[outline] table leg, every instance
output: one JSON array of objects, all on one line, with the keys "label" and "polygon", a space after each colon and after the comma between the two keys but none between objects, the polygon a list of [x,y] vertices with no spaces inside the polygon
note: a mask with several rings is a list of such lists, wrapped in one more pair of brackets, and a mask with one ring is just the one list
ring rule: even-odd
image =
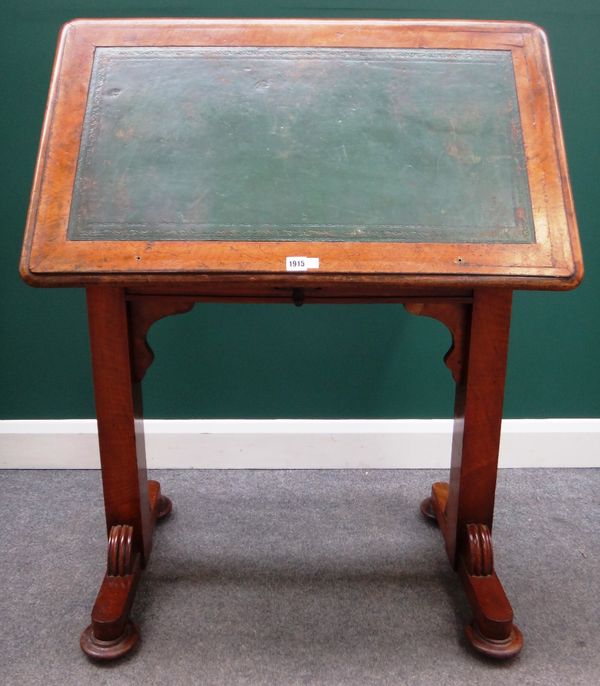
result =
[{"label": "table leg", "polygon": [[92,286],[87,289],[88,312],[93,373],[108,541],[107,569],[92,612],[92,624],[81,634],[81,648],[88,656],[98,659],[114,659],[127,653],[137,644],[139,634],[129,615],[141,571],[148,561],[152,545],[152,537],[155,520],[170,513],[171,502],[161,494],[159,483],[147,479],[143,434],[141,386],[132,373],[132,348],[130,342],[130,318],[123,290],[115,287]]},{"label": "table leg", "polygon": [[[435,518],[443,534],[450,562],[458,572],[474,615],[473,622],[466,629],[467,639],[477,651],[494,658],[509,658],[519,653],[523,643],[522,634],[514,624],[512,609],[494,569],[492,539],[492,528],[511,308],[511,291],[484,289],[475,292],[472,304],[464,309],[466,316],[460,326],[460,339],[464,341],[464,360],[457,381],[455,404],[450,482],[433,484],[431,497],[422,502],[421,510],[426,516]],[[417,312],[442,319],[437,312]],[[437,305],[442,308],[461,307]]]}]

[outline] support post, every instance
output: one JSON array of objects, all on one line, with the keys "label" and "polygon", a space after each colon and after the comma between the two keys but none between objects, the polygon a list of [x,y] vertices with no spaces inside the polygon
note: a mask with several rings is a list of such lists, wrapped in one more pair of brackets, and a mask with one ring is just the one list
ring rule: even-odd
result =
[{"label": "support post", "polygon": [[468,335],[468,348],[466,368],[456,388],[450,478],[446,515],[448,531],[446,543],[449,558],[455,569],[458,565],[458,553],[466,541],[466,525],[475,522],[492,528],[508,347],[512,295],[511,291],[481,289],[474,292]]},{"label": "support post", "polygon": [[87,300],[93,375],[107,531],[116,525],[129,525],[133,527],[133,542],[145,565],[149,557],[152,543],[151,511],[149,502],[144,440],[141,389],[140,384],[133,380],[127,307],[123,289],[103,286],[92,286],[87,288]]},{"label": "support post", "polygon": [[129,618],[141,570],[149,560],[154,526],[157,519],[168,515],[171,509],[171,500],[161,495],[159,483],[147,480],[143,426],[141,383],[134,373],[134,347],[131,343],[131,317],[123,288],[92,286],[87,289],[88,316],[106,521],[108,535],[107,568],[91,614],[91,623],[81,635],[80,646],[91,659],[112,660],[129,653],[139,641],[139,631]]},{"label": "support post", "polygon": [[448,307],[434,306],[422,311],[412,308],[415,313],[433,316],[448,325],[452,323],[453,340],[463,340],[463,365],[454,364],[456,387],[450,482],[433,484],[431,497],[422,503],[421,510],[426,516],[435,518],[441,529],[450,563],[458,573],[473,613],[473,621],[466,628],[467,639],[476,650],[489,657],[507,659],[519,653],[523,644],[522,634],[513,622],[512,609],[494,569],[492,530],[511,310],[512,292],[505,290],[479,289],[474,292],[472,303],[464,312],[464,317],[449,316]]}]

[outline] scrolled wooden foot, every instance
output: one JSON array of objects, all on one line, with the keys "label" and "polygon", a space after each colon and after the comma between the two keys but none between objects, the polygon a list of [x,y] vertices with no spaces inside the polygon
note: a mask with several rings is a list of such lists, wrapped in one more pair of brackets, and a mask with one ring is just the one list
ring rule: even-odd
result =
[{"label": "scrolled wooden foot", "polygon": [[474,615],[473,622],[465,628],[467,639],[475,650],[488,657],[498,659],[508,659],[514,657],[521,651],[523,644],[523,635],[513,622],[513,611],[494,569],[493,550],[491,532],[487,525],[479,523],[469,523],[466,527],[466,543],[459,564],[459,574]]},{"label": "scrolled wooden foot", "polygon": [[473,576],[489,576],[494,572],[493,559],[493,552],[490,529],[484,524],[475,524],[471,523],[466,526],[467,532],[467,550],[465,562],[468,573]]},{"label": "scrolled wooden foot", "polygon": [[167,517],[171,514],[173,506],[171,499],[165,496],[161,495],[158,501],[157,506],[157,519],[160,520]]},{"label": "scrolled wooden foot", "polygon": [[161,493],[160,482],[153,480],[149,480],[148,482],[150,506],[156,520],[160,520],[165,518],[172,512],[173,506],[172,501]]},{"label": "scrolled wooden foot", "polygon": [[82,650],[88,657],[98,660],[112,660],[120,658],[132,651],[139,642],[140,635],[137,626],[130,620],[126,623],[124,632],[115,639],[105,640],[100,639],[95,636],[92,623],[83,632],[80,639],[80,645]]},{"label": "scrolled wooden foot", "polygon": [[[466,525],[460,554],[457,561],[457,570],[474,616],[472,623],[465,628],[467,638],[471,646],[480,653],[488,657],[498,659],[508,659],[514,657],[521,651],[523,644],[523,637],[519,629],[513,622],[513,611],[494,569],[494,559],[491,530],[486,524],[474,522]],[[433,513],[448,547],[449,529],[446,513],[449,494],[449,484],[440,482],[433,484],[431,497],[424,500],[421,504],[421,511],[428,519]],[[451,563],[453,558],[449,552]]]},{"label": "scrolled wooden foot", "polygon": [[130,652],[139,641],[139,630],[129,619],[129,613],[134,599],[141,568],[140,554],[135,550],[133,526],[127,525],[116,525],[111,527],[108,538],[107,561],[107,570],[92,610],[91,623],[83,632],[80,639],[80,645],[84,653],[91,658],[99,660],[109,660],[116,659]]},{"label": "scrolled wooden foot", "polygon": [[448,484],[444,482],[437,482],[432,485],[431,496],[423,500],[420,505],[420,512],[428,521],[432,521],[438,525],[445,540],[447,537],[447,530],[446,507],[448,496]]},{"label": "scrolled wooden foot", "polygon": [[109,534],[109,538],[107,556],[107,572],[108,576],[125,576],[132,573],[133,565],[133,527],[126,525],[117,525],[112,527]]},{"label": "scrolled wooden foot", "polygon": [[437,524],[437,518],[434,509],[432,499],[431,497],[427,497],[421,502],[420,507],[420,511],[424,518]]},{"label": "scrolled wooden foot", "polygon": [[465,633],[470,644],[476,651],[488,657],[496,659],[509,659],[514,657],[519,654],[523,646],[523,637],[521,632],[515,624],[513,624],[508,637],[504,639],[495,639],[484,636],[478,626],[476,621],[465,627]]}]

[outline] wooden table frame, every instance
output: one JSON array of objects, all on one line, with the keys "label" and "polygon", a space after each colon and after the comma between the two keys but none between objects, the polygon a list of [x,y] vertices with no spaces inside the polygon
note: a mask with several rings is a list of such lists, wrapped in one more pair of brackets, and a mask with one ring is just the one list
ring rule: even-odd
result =
[{"label": "wooden table frame", "polygon": [[[482,289],[437,295],[409,291],[395,296],[371,297],[371,302],[402,302],[411,314],[436,318],[450,330],[453,343],[444,360],[456,383],[455,418],[449,483],[434,483],[431,496],[422,503],[422,512],[439,523],[451,565],[457,570],[475,617],[465,631],[474,648],[491,657],[510,657],[521,651],[522,635],[513,622],[513,612],[494,569],[491,536],[512,293],[508,290]],[[92,612],[92,624],[82,633],[81,648],[93,658],[115,658],[129,651],[137,641],[138,631],[128,618],[139,576],[149,559],[155,521],[171,512],[171,502],[161,494],[158,482],[147,480],[142,425],[141,381],[153,358],[145,337],[153,322],[166,316],[189,311],[196,302],[228,300],[213,294],[164,294],[104,286],[88,286],[87,293],[90,334],[106,516],[109,538],[107,571]],[[291,287],[278,301],[298,304],[307,297]],[[348,302],[356,299],[327,298],[325,302]],[[252,297],[252,301],[273,302],[266,298]],[[321,301],[317,298],[307,298],[306,303]]]},{"label": "wooden table frame", "polygon": [[[466,631],[469,642],[478,651],[492,658],[509,658],[520,652],[524,638],[513,622],[513,612],[494,569],[492,537],[494,503],[512,297],[515,288],[560,290],[576,287],[584,273],[545,35],[536,26],[508,22],[244,20],[98,20],[73,22],[62,30],[35,177],[21,265],[22,277],[32,285],[86,287],[108,542],[107,569],[92,612],[92,623],[82,634],[81,647],[90,658],[113,659],[130,652],[140,636],[129,616],[141,572],[149,563],[155,522],[171,512],[171,503],[146,473],[141,382],[154,357],[146,339],[150,326],[161,317],[187,312],[198,302],[340,303],[369,302],[402,302],[410,314],[438,319],[451,333],[453,343],[444,360],[456,383],[450,483],[436,483],[420,510],[438,523],[451,566],[457,571],[474,615]],[[109,45],[206,45],[479,48],[510,50],[513,55],[536,237],[530,244],[473,244],[178,241],[71,241],[66,232],[94,47]],[[286,255],[320,256],[322,268],[319,272],[291,274],[282,270]]]}]

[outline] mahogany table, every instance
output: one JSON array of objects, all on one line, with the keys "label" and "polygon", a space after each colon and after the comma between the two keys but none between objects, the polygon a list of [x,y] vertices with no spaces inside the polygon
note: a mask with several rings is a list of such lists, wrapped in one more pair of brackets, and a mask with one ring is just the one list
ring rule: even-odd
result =
[{"label": "mahogany table", "polygon": [[78,20],[65,26],[60,36],[33,187],[21,265],[22,276],[30,285],[86,287],[108,541],[107,569],[80,646],[91,658],[112,659],[129,652],[140,636],[129,616],[138,580],[149,559],[155,522],[172,510],[157,482],[146,479],[140,385],[153,357],[145,339],[151,323],[205,301],[305,303],[401,302],[410,313],[436,318],[449,328],[454,343],[444,359],[456,383],[455,419],[449,483],[436,483],[420,509],[439,524],[450,562],[460,578],[474,614],[466,633],[474,649],[494,658],[508,658],[520,652],[523,639],[493,565],[492,524],[512,294],[515,289],[571,289],[580,282],[583,268],[546,38],[536,25],[512,22],[327,20]]}]

